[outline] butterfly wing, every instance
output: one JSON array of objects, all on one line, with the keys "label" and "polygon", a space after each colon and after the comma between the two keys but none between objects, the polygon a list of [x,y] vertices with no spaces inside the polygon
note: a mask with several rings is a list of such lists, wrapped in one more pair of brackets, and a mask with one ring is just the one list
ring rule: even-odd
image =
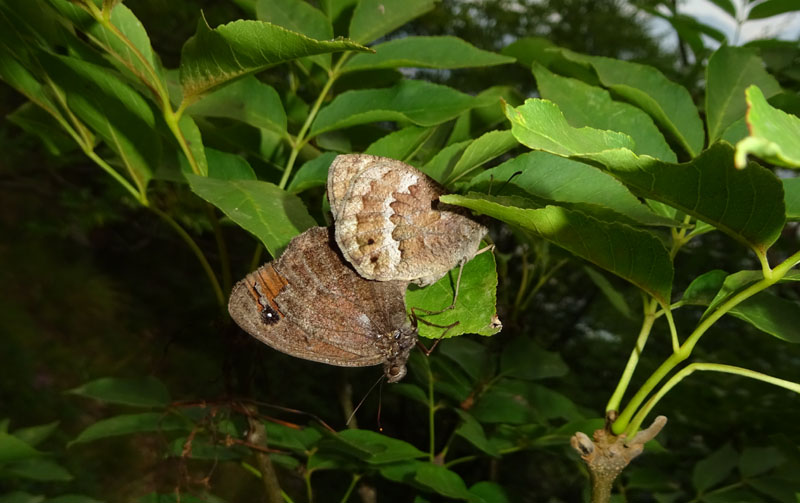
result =
[{"label": "butterfly wing", "polygon": [[352,271],[331,246],[329,230],[321,227],[310,229],[293,240],[278,260],[264,265],[249,275],[235,286],[229,303],[229,310],[234,320],[247,332],[277,350],[301,358],[341,366],[366,366],[384,363],[390,355],[392,349],[382,341],[389,339],[392,333],[409,325],[405,312],[404,295],[406,284],[401,282],[376,283],[365,280]]},{"label": "butterfly wing", "polygon": [[380,281],[399,280],[425,285],[435,282],[461,261],[470,259],[474,256],[487,229],[469,216],[466,210],[439,203],[439,196],[445,192],[443,187],[413,167],[396,160],[363,154],[339,155],[329,168],[328,193],[336,225],[336,240],[344,256],[363,277]]}]

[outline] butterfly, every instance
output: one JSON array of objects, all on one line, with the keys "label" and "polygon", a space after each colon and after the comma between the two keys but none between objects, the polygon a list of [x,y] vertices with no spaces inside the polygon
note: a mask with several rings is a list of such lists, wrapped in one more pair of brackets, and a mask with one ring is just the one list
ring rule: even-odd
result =
[{"label": "butterfly", "polygon": [[365,154],[337,155],[329,169],[327,184],[328,196],[335,224],[335,239],[344,257],[362,277],[373,280],[386,281],[401,280],[424,286],[434,283],[455,266],[466,262],[476,255],[481,240],[488,229],[476,221],[465,209],[440,203],[439,196],[445,193],[445,189],[431,178],[409,165],[397,160]]},{"label": "butterfly", "polygon": [[235,285],[229,300],[229,311],[234,321],[250,335],[277,350],[296,357],[338,366],[357,367],[384,364],[384,374],[389,382],[397,382],[406,375],[406,360],[417,341],[416,323],[407,316],[404,297],[408,281],[376,282],[362,278],[340,254],[330,228],[314,227],[295,237],[277,260],[264,264]]}]

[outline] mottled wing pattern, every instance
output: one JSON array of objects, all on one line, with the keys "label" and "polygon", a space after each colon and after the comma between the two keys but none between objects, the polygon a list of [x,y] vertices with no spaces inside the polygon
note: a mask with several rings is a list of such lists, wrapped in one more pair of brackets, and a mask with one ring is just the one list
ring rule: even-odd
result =
[{"label": "mottled wing pattern", "polygon": [[445,192],[443,187],[413,167],[396,160],[363,154],[339,155],[331,165],[328,178],[328,195],[336,224],[336,240],[345,257],[363,277],[379,281],[400,280],[413,282],[424,286],[436,281],[463,260],[469,260],[474,256],[487,229],[471,218],[465,209],[440,204],[438,198]]},{"label": "mottled wing pattern", "polygon": [[319,227],[310,229],[293,240],[279,259],[262,266],[234,286],[228,308],[235,322],[253,336],[277,350],[301,358],[341,366],[365,366],[381,364],[391,357],[390,337],[398,330],[409,325],[405,312],[404,295],[407,284],[403,282],[370,282],[357,275],[343,260],[331,245],[330,229]]}]

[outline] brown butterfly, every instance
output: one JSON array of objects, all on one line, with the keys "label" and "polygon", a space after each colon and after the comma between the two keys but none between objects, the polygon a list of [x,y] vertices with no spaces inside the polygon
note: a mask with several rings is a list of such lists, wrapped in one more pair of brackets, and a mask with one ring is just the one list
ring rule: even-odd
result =
[{"label": "brown butterfly", "polygon": [[338,366],[357,367],[383,364],[385,376],[389,382],[397,382],[405,376],[407,359],[417,340],[417,329],[406,314],[404,295],[409,282],[403,281],[376,282],[367,280],[358,275],[339,253],[330,228],[314,227],[294,238],[279,259],[263,265],[234,286],[229,302],[229,312],[236,323],[249,334],[275,349],[296,357]]},{"label": "brown butterfly", "polygon": [[327,187],[329,200],[335,223],[335,237],[342,254],[364,278],[381,281],[402,280],[424,286],[434,283],[454,267],[467,261],[476,255],[481,239],[487,232],[487,228],[475,221],[465,209],[439,203],[439,196],[445,193],[445,189],[433,180],[413,167],[397,160],[364,154],[337,155],[329,169]]}]

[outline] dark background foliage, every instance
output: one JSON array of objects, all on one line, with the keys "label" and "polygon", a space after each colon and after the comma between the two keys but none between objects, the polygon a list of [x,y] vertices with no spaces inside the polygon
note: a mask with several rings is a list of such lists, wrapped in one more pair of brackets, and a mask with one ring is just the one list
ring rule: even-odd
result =
[{"label": "dark background foliage", "polygon": [[[336,428],[344,428],[340,393],[349,389],[356,402],[368,392],[379,373],[374,369],[341,369],[294,359],[267,348],[239,331],[219,312],[199,266],[184,245],[151,213],[136,206],[77,149],[55,157],[9,121],[0,124],[0,297],[0,417],[9,417],[14,427],[60,421],[59,432],[47,445],[62,446],[90,423],[119,410],[63,393],[95,377],[154,375],[166,383],[173,396],[188,400],[213,400],[242,395],[316,415]],[[637,321],[623,322],[585,274],[579,261],[571,259],[522,310],[513,311],[522,255],[546,252],[556,261],[564,252],[511,234],[499,224],[491,228],[501,266],[498,308],[505,330],[493,338],[469,337],[495,355],[523,334],[562,356],[571,373],[543,381],[595,416],[601,415],[637,333]],[[800,443],[798,398],[782,389],[731,375],[694,375],[667,396],[657,408],[671,419],[658,441],[667,449],[645,454],[623,475],[629,501],[653,501],[654,490],[688,489],[693,465],[721,447],[779,449]],[[640,13],[622,2],[577,0],[459,2],[450,0],[396,34],[452,34],[495,52],[520,36],[538,35],[575,51],[649,63],[683,82],[692,82],[695,69],[681,64],[681,57],[654,40]],[[197,480],[208,467],[163,459],[164,438],[145,435],[110,439],[61,451],[60,460],[76,477],[63,485],[65,492],[83,492],[111,501],[127,501],[150,490],[170,488],[186,469]],[[587,480],[566,445],[525,450],[497,459],[480,459],[456,468],[465,480],[482,480],[487,472],[510,491],[512,501],[580,501]],[[194,32],[200,10],[212,26],[248,15],[247,3],[126,1],[147,28],[155,49],[167,67],[177,67],[181,44]],[[718,323],[695,354],[700,359],[754,367],[767,374],[797,378],[800,356],[796,346],[784,345],[731,318]],[[423,447],[427,442],[426,409],[386,388],[369,394],[357,417],[361,428],[376,429],[378,402],[382,403],[380,421],[385,433]],[[728,270],[759,267],[749,254],[718,232],[702,236],[677,258],[677,292],[710,266]],[[467,91],[478,91],[492,85],[511,84],[525,97],[533,92],[530,72],[520,67],[502,70],[419,71],[419,76]],[[213,260],[215,247],[207,218],[196,196],[155,185],[153,199],[173,208]],[[253,501],[258,484],[221,463],[211,477],[229,501]],[[236,278],[245,274],[252,255],[252,240],[242,229],[225,227]],[[336,501],[349,482],[333,471],[315,478],[319,501]],[[412,501],[413,488],[375,479],[381,501]],[[0,115],[8,114],[25,100],[4,84],[0,84]],[[647,351],[654,356],[669,354],[669,335],[661,328],[651,339]],[[775,254],[798,248],[797,226],[789,226]],[[288,494],[303,494],[301,483],[287,471],[281,473]],[[679,312],[678,326],[695,323],[700,311]],[[661,360],[645,358],[636,376],[646,376]],[[5,490],[29,487],[12,478],[3,478],[0,487]],[[458,418],[443,414],[441,429],[446,432]],[[275,414],[305,424],[308,418]],[[797,289],[788,288],[786,295],[797,299]],[[456,444],[467,455],[469,446]]]}]

